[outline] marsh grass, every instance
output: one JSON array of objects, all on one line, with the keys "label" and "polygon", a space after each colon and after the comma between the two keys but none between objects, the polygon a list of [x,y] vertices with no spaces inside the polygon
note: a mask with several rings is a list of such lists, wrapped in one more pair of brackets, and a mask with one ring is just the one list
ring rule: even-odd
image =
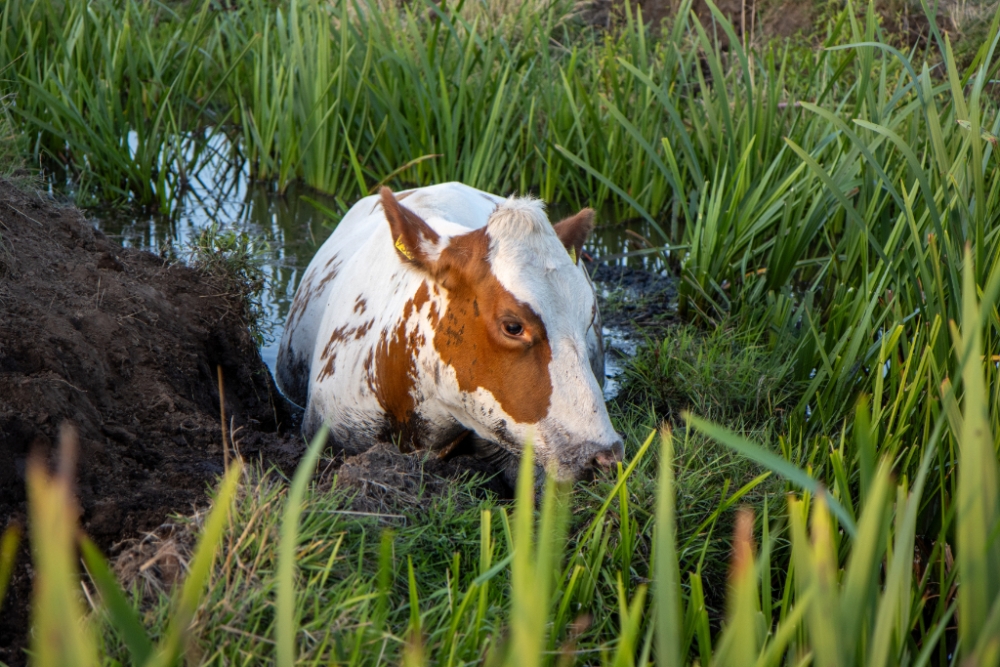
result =
[{"label": "marsh grass", "polygon": [[[94,593],[86,597],[93,611],[85,624],[78,623],[72,557],[73,514],[65,469],[54,479],[32,466],[33,541],[53,547],[37,553],[36,626],[48,640],[36,648],[38,664],[97,664],[96,650],[111,661],[175,665],[182,646],[187,661],[220,665],[234,660],[350,664],[462,664],[521,665],[582,662],[614,665],[694,663],[780,665],[812,655],[831,665],[948,664],[953,653],[979,662],[992,655],[1000,587],[992,577],[1000,563],[991,535],[1000,520],[1000,486],[990,416],[981,331],[993,316],[978,299],[970,251],[962,270],[963,325],[951,331],[965,395],[944,385],[941,400],[952,407],[935,416],[914,476],[892,476],[893,462],[873,447],[879,428],[867,404],[860,405],[852,436],[811,455],[828,457],[825,470],[689,414],[681,437],[667,428],[636,441],[641,425],[628,431],[629,459],[616,475],[570,490],[548,480],[537,512],[532,460],[525,456],[513,505],[475,498],[466,484],[392,513],[358,515],[344,509],[351,498],[343,491],[309,483],[323,440],[317,438],[291,485],[272,472],[231,470],[190,557],[189,577],[181,588],[153,596],[123,594],[97,552],[82,543]],[[928,537],[922,510],[941,482],[952,484],[959,502],[942,525],[930,558],[914,568],[916,541]],[[943,438],[955,438],[962,456],[957,479],[935,466]],[[1000,295],[1000,278],[993,278],[982,291],[987,302]],[[736,454],[728,471],[711,460],[726,450]],[[857,471],[854,482],[845,486],[838,465]],[[955,544],[956,561],[944,569],[948,544]],[[719,488],[705,468],[735,484]],[[785,490],[792,493],[780,505],[774,500]]]},{"label": "marsh grass", "polygon": [[[940,414],[914,480],[891,481],[890,464],[866,444],[874,426],[862,407],[852,443],[840,445],[862,467],[856,506],[839,490],[816,485],[817,469],[796,466],[728,430],[689,415],[686,433],[701,432],[751,459],[780,461],[775,470],[796,491],[779,511],[769,500],[751,501],[770,477],[765,473],[718,500],[711,515],[692,516],[687,498],[711,485],[668,429],[648,435],[616,477],[572,492],[549,481],[536,514],[532,464],[526,456],[513,506],[475,499],[463,487],[392,514],[354,515],[344,511],[345,492],[305,486],[323,442],[318,438],[291,486],[273,475],[243,474],[229,525],[215,518],[192,557],[191,578],[179,595],[163,593],[146,608],[131,609],[92,553],[87,566],[103,598],[83,632],[98,631],[110,659],[139,661],[154,639],[141,640],[144,625],[177,627],[190,591],[199,608],[184,655],[201,664],[223,664],[235,659],[293,664],[274,647],[292,630],[291,656],[302,662],[441,664],[545,664],[583,661],[626,665],[698,660],[702,663],[780,665],[804,653],[832,657],[828,664],[926,664],[955,650],[953,622],[958,605],[962,656],[989,654],[996,627],[990,610],[1000,592],[989,580],[997,559],[987,535],[997,519],[997,465],[988,426],[983,364],[972,353],[981,343],[976,332],[986,320],[974,294],[963,299],[968,333],[954,332],[967,392],[958,419],[964,460],[957,490],[964,499],[954,519],[960,557],[946,584],[959,572],[963,585],[928,615],[922,601],[930,577],[912,567],[922,499],[932,472],[936,443],[945,432],[950,417]],[[59,628],[82,627],[73,619],[54,624],[52,648],[70,647],[78,664],[96,664],[83,649],[87,634],[60,634]],[[60,511],[36,517],[35,530],[73,534],[58,523],[74,515]],[[733,525],[733,545],[711,550],[702,536]],[[71,567],[52,550],[40,564],[39,578]],[[222,518],[233,490],[229,484],[212,515]],[[33,492],[33,504],[63,497],[42,488]],[[719,526],[720,514],[742,504],[734,523]],[[975,291],[970,260],[964,270],[964,288]],[[728,584],[713,583],[723,569],[728,569]],[[592,505],[573,497],[591,493]],[[214,563],[209,573],[194,561]]]},{"label": "marsh grass", "polygon": [[[15,174],[22,166],[25,152],[25,144],[24,137],[20,134],[12,116],[11,108],[12,96],[0,97],[0,177],[8,178]],[[4,75],[0,71],[0,76]]]},{"label": "marsh grass", "polygon": [[[10,178],[19,175],[24,153],[23,141],[18,132],[10,113],[10,98],[0,97],[0,178]],[[0,276],[6,275],[13,263],[13,258],[8,244],[4,239],[4,225],[0,222]]]},{"label": "marsh grass", "polygon": [[795,381],[794,372],[796,339],[772,342],[765,327],[750,327],[725,322],[718,327],[707,330],[687,324],[679,324],[641,346],[626,368],[626,379],[617,403],[647,406],[661,417],[679,421],[680,413],[687,410],[722,423],[741,421],[746,424],[762,425],[790,414],[805,389],[804,385]]},{"label": "marsh grass", "polygon": [[[761,264],[760,254],[771,254],[769,289],[785,280],[792,264],[774,261],[818,242],[815,234],[829,202],[815,196],[823,187],[818,178],[801,178],[803,165],[783,136],[800,146],[827,145],[828,120],[801,113],[800,100],[829,106],[846,115],[858,103],[856,83],[875,61],[848,51],[814,50],[810,45],[772,44],[748,52],[720,13],[704,24],[684,0],[662,33],[643,22],[639,10],[626,5],[620,27],[607,34],[579,24],[568,1],[520,3],[508,12],[501,3],[360,3],[299,0],[278,5],[256,0],[222,11],[209,0],[176,5],[149,0],[72,0],[54,5],[36,0],[12,0],[0,12],[0,66],[6,73],[0,92],[13,95],[15,116],[32,155],[77,184],[80,197],[96,196],[172,210],[187,184],[207,162],[207,144],[223,133],[253,179],[275,183],[281,193],[296,179],[350,203],[384,182],[399,186],[457,180],[495,192],[536,191],[546,200],[613,208],[619,220],[638,215],[660,230],[662,240],[691,246],[690,294],[682,295],[682,311],[692,298],[700,309],[729,303],[722,284],[744,282],[730,267],[742,258]],[[825,25],[824,47],[883,38],[872,11],[859,26],[854,5],[833,13]],[[890,88],[904,70],[902,63],[882,58]],[[772,232],[804,216],[811,219],[787,239]]]}]

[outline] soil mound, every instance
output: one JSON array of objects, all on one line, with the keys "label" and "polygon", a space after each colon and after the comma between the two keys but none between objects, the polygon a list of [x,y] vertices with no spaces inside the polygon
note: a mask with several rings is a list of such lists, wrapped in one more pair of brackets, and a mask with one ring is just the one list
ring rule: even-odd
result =
[{"label": "soil mound", "polygon": [[[118,541],[159,526],[170,512],[189,511],[205,498],[206,488],[222,470],[223,460],[216,367],[221,366],[224,375],[226,411],[243,455],[292,468],[303,450],[293,416],[274,384],[240,316],[239,298],[221,280],[184,266],[172,265],[150,253],[120,247],[95,230],[76,209],[61,207],[0,180],[0,530],[13,521],[26,523],[25,463],[32,450],[49,456],[64,420],[74,423],[80,435],[78,491],[83,529],[106,549]],[[27,605],[31,587],[25,547],[0,616],[0,662],[20,665],[28,626]]]},{"label": "soil mound", "polygon": [[445,494],[450,484],[475,479],[480,483],[476,485],[478,494],[488,492],[502,499],[512,498],[513,491],[499,473],[486,462],[473,456],[464,454],[442,458],[436,454],[421,451],[404,454],[391,444],[379,444],[363,453],[347,458],[336,472],[336,486],[353,492],[352,509],[363,512],[395,512],[401,507],[420,507],[425,497]]}]

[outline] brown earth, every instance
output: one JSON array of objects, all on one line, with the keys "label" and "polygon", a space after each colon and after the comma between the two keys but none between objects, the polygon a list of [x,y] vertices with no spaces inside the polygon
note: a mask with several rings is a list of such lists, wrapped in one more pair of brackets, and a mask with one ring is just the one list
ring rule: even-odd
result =
[{"label": "brown earth", "polygon": [[[826,19],[841,7],[843,3],[830,3],[825,0],[713,0],[716,7],[732,24],[737,35],[747,34],[757,45],[770,39],[803,38],[822,41]],[[891,40],[911,46],[928,38],[929,22],[918,0],[876,0],[875,6],[885,35]],[[981,2],[966,3],[961,0],[942,0],[938,5],[937,21],[941,30],[948,33],[954,45],[967,37],[975,39],[992,16],[992,7],[980,9]],[[608,28],[623,21],[626,13],[624,0],[578,0],[577,13],[586,23]],[[637,0],[630,2],[631,8],[640,7],[644,21],[656,26],[676,15],[682,0]],[[706,0],[693,0],[692,8],[703,25],[711,25],[713,14]],[[866,3],[855,3],[857,10],[864,13]],[[722,44],[728,44],[728,38],[723,34],[717,34]]]},{"label": "brown earth", "polygon": [[[204,501],[206,489],[222,470],[223,460],[216,367],[221,365],[225,381],[225,402],[242,455],[291,469],[303,450],[293,414],[277,391],[240,317],[240,297],[220,279],[184,266],[170,264],[150,253],[120,247],[93,228],[77,209],[59,206],[40,196],[26,193],[0,179],[0,526],[26,523],[24,470],[30,452],[50,457],[63,421],[74,423],[80,435],[78,486],[82,526],[106,551],[118,542],[159,526],[170,512],[187,512]],[[30,582],[27,548],[22,547],[12,585],[0,610],[0,663],[21,664],[27,635]]]}]

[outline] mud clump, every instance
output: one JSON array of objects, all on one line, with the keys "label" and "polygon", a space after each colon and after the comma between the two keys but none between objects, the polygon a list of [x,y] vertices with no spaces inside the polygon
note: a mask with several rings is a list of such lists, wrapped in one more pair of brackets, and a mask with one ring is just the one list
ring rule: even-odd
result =
[{"label": "mud clump", "polygon": [[353,511],[376,513],[397,511],[401,508],[417,508],[422,506],[426,497],[445,494],[448,488],[456,482],[476,480],[475,491],[480,494],[490,493],[501,499],[511,498],[513,493],[501,474],[488,463],[469,454],[461,454],[441,459],[437,453],[420,451],[403,454],[393,444],[378,444],[363,453],[347,458],[336,470],[336,487],[352,493],[351,507]]},{"label": "mud clump", "polygon": [[[216,367],[222,366],[226,411],[243,457],[293,468],[303,449],[292,412],[278,392],[241,318],[241,297],[216,278],[184,266],[170,264],[151,253],[119,247],[88,223],[76,208],[62,207],[0,179],[0,510],[0,530],[12,522],[26,524],[25,466],[30,452],[51,457],[63,421],[76,425],[80,439],[77,487],[83,529],[106,550],[121,540],[159,526],[171,512],[188,512],[206,501],[206,490],[222,471],[223,459]],[[0,662],[22,665],[27,638],[30,583],[27,548],[23,547],[0,617]]]}]

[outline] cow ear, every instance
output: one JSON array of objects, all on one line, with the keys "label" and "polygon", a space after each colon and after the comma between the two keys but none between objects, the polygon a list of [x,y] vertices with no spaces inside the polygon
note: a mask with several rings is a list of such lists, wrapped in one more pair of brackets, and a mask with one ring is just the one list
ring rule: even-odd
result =
[{"label": "cow ear", "polygon": [[578,213],[555,224],[554,229],[558,237],[563,244],[575,263],[577,262],[582,250],[583,245],[594,226],[594,211],[589,208],[584,208]]},{"label": "cow ear", "polygon": [[431,270],[436,254],[435,250],[440,237],[419,215],[401,205],[389,187],[382,187],[380,191],[380,200],[390,229],[395,251],[402,261],[416,265],[426,270]]}]

